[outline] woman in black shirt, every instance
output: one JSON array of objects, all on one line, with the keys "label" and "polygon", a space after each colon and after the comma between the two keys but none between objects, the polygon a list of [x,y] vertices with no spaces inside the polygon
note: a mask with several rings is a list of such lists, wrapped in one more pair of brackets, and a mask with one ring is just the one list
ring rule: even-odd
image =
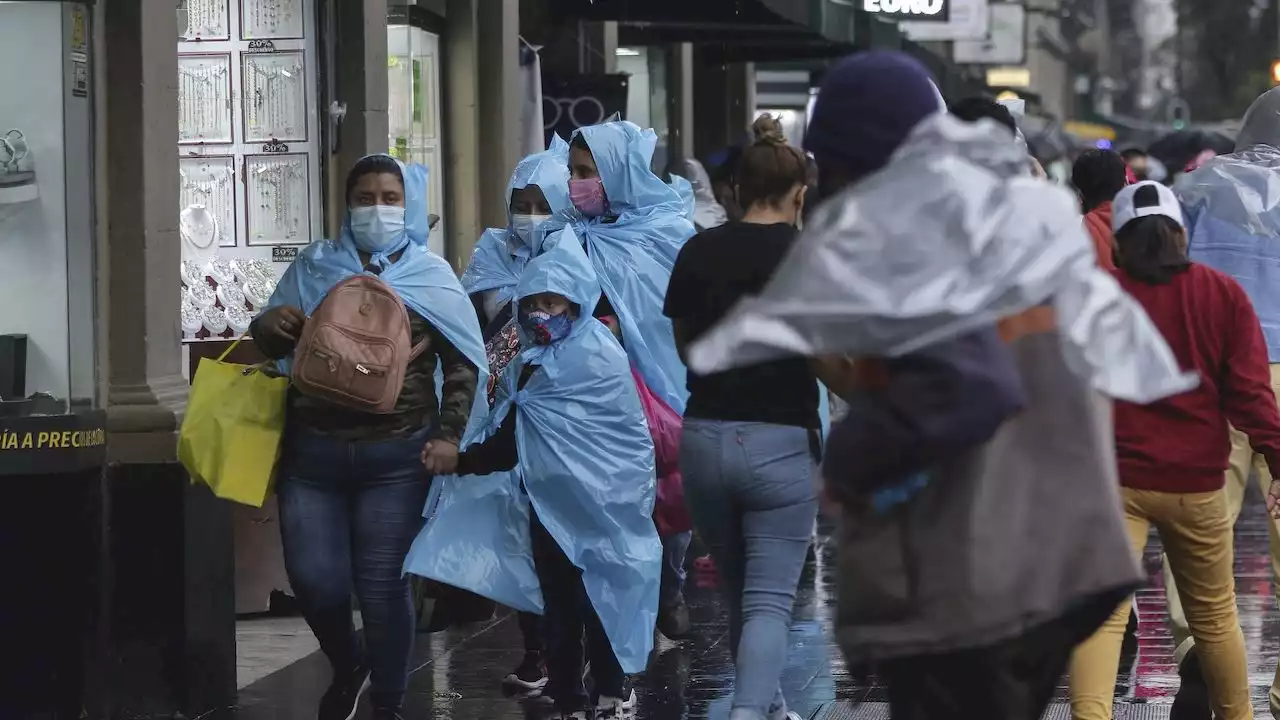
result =
[{"label": "woman in black shirt", "polygon": [[[697,527],[727,582],[723,585],[731,610],[731,641],[736,660],[736,688],[730,720],[781,720],[799,717],[788,711],[778,683],[786,660],[792,607],[817,512],[816,469],[820,439],[819,386],[806,358],[795,358],[704,376],[689,372],[681,461],[687,499]],[[745,210],[744,218],[698,234],[681,250],[670,280],[663,311],[673,322],[680,350],[714,325],[743,296],[759,294],[794,242],[806,195],[808,163],[803,152],[787,144],[778,121],[765,115],[755,122],[756,142],[742,153],[737,180],[737,200]]]}]

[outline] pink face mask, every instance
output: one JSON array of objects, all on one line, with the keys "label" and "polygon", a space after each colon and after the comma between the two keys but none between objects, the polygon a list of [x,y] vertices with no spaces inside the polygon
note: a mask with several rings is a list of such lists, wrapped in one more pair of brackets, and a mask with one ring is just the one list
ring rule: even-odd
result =
[{"label": "pink face mask", "polygon": [[569,193],[572,204],[586,217],[599,217],[604,215],[606,210],[606,197],[602,181],[598,177],[588,179],[570,179],[569,184]]}]

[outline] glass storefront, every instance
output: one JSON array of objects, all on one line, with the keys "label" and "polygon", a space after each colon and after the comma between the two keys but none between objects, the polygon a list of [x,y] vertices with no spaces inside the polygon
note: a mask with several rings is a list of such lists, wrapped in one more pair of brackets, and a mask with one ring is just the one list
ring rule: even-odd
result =
[{"label": "glass storefront", "polygon": [[[390,153],[403,161],[421,163],[429,168],[428,196],[429,212],[439,217],[443,215],[444,189],[441,119],[440,66],[440,39],[438,35],[416,25],[392,19],[388,27],[388,75],[389,143]],[[445,220],[441,219],[433,227],[429,240],[430,250],[444,256]]]},{"label": "glass storefront", "polygon": [[668,164],[670,140],[670,124],[668,118],[668,108],[671,101],[667,85],[667,55],[662,47],[621,47],[616,50],[617,72],[629,74],[626,118],[643,128],[653,128],[658,138],[653,159],[653,167],[656,172],[662,173]]},{"label": "glass storefront", "polygon": [[6,74],[5,91],[0,97],[0,266],[0,419],[86,410],[97,406],[94,209],[90,12],[87,4],[29,1],[0,2],[0,68],[15,69]]}]

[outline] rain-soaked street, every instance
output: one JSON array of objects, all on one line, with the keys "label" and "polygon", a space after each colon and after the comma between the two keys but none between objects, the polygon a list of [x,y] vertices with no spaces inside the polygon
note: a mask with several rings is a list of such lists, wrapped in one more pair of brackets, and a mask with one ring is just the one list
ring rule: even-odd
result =
[{"label": "rain-soaked street", "polygon": [[[501,693],[498,681],[522,656],[514,618],[504,616],[492,623],[419,638],[405,714],[408,719],[500,720],[526,717],[520,702]],[[834,592],[834,545],[826,540],[802,579],[784,688],[794,709],[803,717],[836,720],[885,718],[888,710],[885,694],[872,679],[856,678],[848,672],[830,634]],[[732,675],[729,657],[726,620],[714,593],[714,576],[691,576],[689,594],[696,638],[680,645],[662,641],[648,674],[637,681],[640,720],[691,720],[727,717]],[[1236,529],[1236,571],[1240,611],[1248,649],[1255,710],[1259,717],[1268,717],[1267,694],[1280,645],[1280,624],[1272,595],[1265,519],[1260,498],[1252,496]],[[1137,598],[1140,610],[1139,651],[1130,677],[1121,679],[1116,718],[1165,718],[1179,679],[1172,660],[1172,641],[1165,624],[1165,605],[1157,544],[1150,544],[1144,561],[1152,582]],[[241,690],[239,720],[312,720],[315,703],[329,676],[325,659],[316,653]],[[1046,718],[1069,718],[1065,682]]]}]

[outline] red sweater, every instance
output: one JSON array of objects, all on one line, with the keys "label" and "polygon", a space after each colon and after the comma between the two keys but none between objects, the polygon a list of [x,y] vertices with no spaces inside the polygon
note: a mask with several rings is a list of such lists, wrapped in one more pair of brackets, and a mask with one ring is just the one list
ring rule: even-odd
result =
[{"label": "red sweater", "polygon": [[1280,468],[1280,410],[1271,383],[1267,350],[1257,316],[1243,289],[1231,277],[1203,265],[1195,264],[1165,285],[1151,285],[1130,278],[1122,271],[1115,272],[1118,281],[1144,308],[1163,335],[1183,369],[1198,372],[1202,381],[1198,389],[1145,406],[1117,401],[1115,405],[1116,445],[1121,485],[1129,488],[1177,493],[1208,492],[1223,488],[1230,449],[1228,423],[1247,434],[1253,448],[1264,456],[1270,467]]},{"label": "red sweater", "polygon": [[1099,267],[1114,271],[1113,251],[1114,239],[1111,226],[1113,214],[1111,202],[1106,202],[1084,215],[1084,223],[1094,243]]}]

